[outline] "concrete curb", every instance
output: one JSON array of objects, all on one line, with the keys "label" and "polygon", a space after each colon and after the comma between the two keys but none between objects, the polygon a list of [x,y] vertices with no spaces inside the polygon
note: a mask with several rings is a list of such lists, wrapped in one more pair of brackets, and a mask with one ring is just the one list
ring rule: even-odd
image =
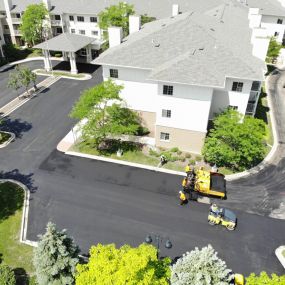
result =
[{"label": "concrete curb", "polygon": [[[10,68],[15,65],[27,62],[34,61],[38,61],[42,60],[43,62],[44,58],[45,57],[30,57],[32,58],[28,58],[21,60],[9,63],[1,67],[0,68],[0,72],[6,71],[5,70]],[[50,60],[57,61],[63,61],[63,58],[51,57],[50,56]]]},{"label": "concrete curb", "polygon": [[4,143],[0,144],[0,148],[3,148],[9,145],[15,138],[16,137],[14,133],[3,131],[0,132],[10,134],[11,137],[6,141]]},{"label": "concrete curb", "polygon": [[23,208],[21,225],[20,238],[20,242],[25,244],[28,245],[35,247],[37,246],[37,242],[29,240],[26,238],[27,232],[28,219],[29,209],[30,191],[25,185],[18,181],[11,179],[0,179],[0,183],[10,182],[16,184],[23,189],[25,195],[24,197],[24,201]]},{"label": "concrete curb", "polygon": [[285,269],[285,258],[282,253],[284,250],[285,252],[285,246],[282,246],[278,247],[275,251],[275,253],[280,262]]},{"label": "concrete curb", "polygon": [[[93,159],[101,161],[119,164],[133,167],[145,169],[157,172],[161,172],[176,175],[185,176],[185,173],[183,172],[176,171],[167,169],[150,166],[142,164],[134,163],[121,160],[118,160],[104,157],[93,155],[86,154],[72,151],[66,151],[65,154],[74,156],[86,158]],[[60,152],[60,148],[56,148],[59,150]]]},{"label": "concrete curb", "polygon": [[228,181],[232,181],[241,178],[249,176],[257,173],[261,170],[263,169],[270,164],[279,144],[278,141],[278,137],[276,129],[276,119],[273,111],[273,107],[271,95],[268,88],[268,82],[269,78],[267,75],[265,82],[266,94],[267,92],[268,98],[268,102],[270,118],[271,123],[272,127],[273,138],[274,142],[272,147],[270,151],[263,161],[256,166],[250,169],[240,173],[230,175],[226,175],[226,180]]},{"label": "concrete curb", "polygon": [[[57,75],[58,77],[72,80],[78,80],[80,81],[89,80],[93,77],[89,74],[83,73],[79,73],[79,75],[84,75],[84,77],[79,78],[67,76],[61,75]],[[47,74],[40,71],[42,70],[38,69],[36,69],[32,71],[38,75],[39,75],[50,77],[54,75],[50,74]],[[61,72],[69,74],[70,73],[62,70],[54,70],[54,72]]]}]

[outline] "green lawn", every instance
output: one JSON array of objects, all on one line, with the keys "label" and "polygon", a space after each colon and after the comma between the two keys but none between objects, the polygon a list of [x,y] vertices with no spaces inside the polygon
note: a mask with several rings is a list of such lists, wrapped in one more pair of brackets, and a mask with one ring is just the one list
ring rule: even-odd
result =
[{"label": "green lawn", "polygon": [[20,243],[19,239],[20,235],[21,222],[22,214],[22,209],[24,197],[24,192],[22,188],[15,184],[9,182],[0,183],[0,250],[1,258],[2,262],[8,265],[13,269],[17,269],[16,272],[20,272],[24,270],[27,274],[32,274],[34,270],[32,263],[32,252],[33,248],[29,246]]},{"label": "green lawn", "polygon": [[37,70],[38,75],[39,74],[50,75],[60,76],[64,76],[72,78],[82,78],[86,75],[80,74],[72,74],[68,72],[64,72],[56,71],[48,72],[42,69],[41,70]]},{"label": "green lawn", "polygon": [[1,144],[5,142],[10,139],[11,135],[7,133],[0,132],[0,144]]}]

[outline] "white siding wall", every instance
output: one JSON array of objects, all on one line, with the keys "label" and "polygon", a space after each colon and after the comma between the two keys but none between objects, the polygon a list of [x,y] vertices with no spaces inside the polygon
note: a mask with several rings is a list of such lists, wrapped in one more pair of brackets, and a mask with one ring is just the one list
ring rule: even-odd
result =
[{"label": "white siding wall", "polygon": [[[152,112],[155,112],[157,120],[156,125],[197,131],[206,132],[211,104],[213,89],[209,88],[196,87],[192,86],[175,84],[172,85],[174,89],[173,95],[162,95],[163,83],[156,84],[146,81],[149,71],[145,70],[122,68],[103,66],[103,75],[104,79],[109,78],[109,69],[111,68],[118,69],[119,78],[114,81],[125,86],[121,94],[122,98],[126,101],[128,107],[137,110]],[[171,118],[162,117],[162,109],[171,110]],[[165,85],[170,85],[169,83],[165,83]]]},{"label": "white siding wall", "polygon": [[[252,84],[252,81],[248,80],[235,79],[227,78],[226,82],[225,87],[224,89],[215,89],[213,93],[212,105],[211,108],[210,115],[210,119],[214,119],[213,118],[216,113],[219,113],[224,109],[230,105],[233,106],[237,106],[240,113],[245,114],[249,98],[251,88]],[[231,91],[233,82],[243,82],[243,88],[242,92],[237,92]]]},{"label": "white siding wall", "polygon": [[[261,21],[261,27],[263,27],[267,29],[267,32],[268,36],[274,36],[274,33],[277,32],[280,34],[277,37],[277,41],[281,43],[282,42],[285,28],[285,17],[263,15]],[[277,24],[277,20],[282,18],[283,22],[282,24]]]},{"label": "white siding wall", "polygon": [[[67,31],[70,33],[71,33],[71,29],[75,29],[75,33],[78,34],[79,34],[79,30],[85,30],[85,35],[91,37],[93,37],[97,39],[101,39],[101,34],[100,29],[98,25],[98,23],[90,22],[90,17],[96,17],[96,15],[86,15],[68,14],[64,14],[63,17],[67,27]],[[84,22],[81,22],[77,21],[77,16],[81,16],[84,17]],[[98,31],[98,36],[96,36],[92,35],[92,31]],[[70,21],[69,18],[69,16],[73,16],[74,17],[74,21]]]},{"label": "white siding wall", "polygon": [[109,78],[109,71],[111,68],[118,69],[119,78],[115,80],[117,84],[120,84],[124,86],[124,88],[121,93],[121,97],[126,101],[128,107],[136,110],[152,112],[156,111],[156,103],[158,91],[157,84],[146,82],[145,79],[149,72],[148,70],[133,69],[110,67],[103,66],[103,75],[104,79]]},{"label": "white siding wall", "polygon": [[[172,84],[167,83],[163,84],[160,83],[158,88],[157,115],[157,125],[170,127],[203,132],[206,132],[211,104],[212,98],[213,88],[208,88],[198,87],[186,85]],[[173,85],[173,95],[163,95],[163,85]],[[162,109],[171,110],[171,118],[162,117]]]}]

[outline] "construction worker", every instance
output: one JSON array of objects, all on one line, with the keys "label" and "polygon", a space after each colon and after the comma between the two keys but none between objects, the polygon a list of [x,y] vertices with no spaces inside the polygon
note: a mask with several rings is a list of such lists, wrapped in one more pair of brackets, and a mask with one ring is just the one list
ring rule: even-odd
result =
[{"label": "construction worker", "polygon": [[183,191],[179,191],[179,195],[180,193],[179,197],[180,201],[180,205],[183,205],[187,203],[187,199],[185,193]]},{"label": "construction worker", "polygon": [[185,170],[186,174],[190,173],[192,170],[190,162],[185,168]]},{"label": "construction worker", "polygon": [[218,215],[219,213],[220,215],[220,210],[216,204],[212,204],[210,208],[210,211]]}]

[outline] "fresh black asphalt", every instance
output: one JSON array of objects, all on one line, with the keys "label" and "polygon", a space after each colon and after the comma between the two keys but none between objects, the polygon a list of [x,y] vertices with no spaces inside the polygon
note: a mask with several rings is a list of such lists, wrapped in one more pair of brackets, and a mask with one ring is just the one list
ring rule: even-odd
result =
[{"label": "fresh black asphalt", "polygon": [[[220,226],[210,227],[207,222],[208,205],[190,203],[184,207],[179,206],[176,195],[181,181],[180,177],[172,175],[64,155],[56,150],[56,146],[75,123],[67,116],[74,102],[78,99],[81,91],[101,81],[101,69],[96,69],[93,74],[93,79],[89,81],[60,80],[45,92],[38,95],[9,116],[9,130],[16,132],[18,138],[5,149],[0,150],[1,177],[17,179],[26,184],[32,191],[28,226],[28,239],[36,240],[38,234],[43,233],[46,223],[50,220],[56,223],[59,228],[66,228],[85,253],[92,244],[114,242],[119,245],[126,243],[137,245],[142,242],[147,234],[154,233],[170,238],[174,247],[168,251],[162,248],[161,254],[175,257],[197,246],[213,245],[220,255],[234,271],[247,274],[253,271],[258,272],[264,270],[283,274],[284,270],[274,254],[275,248],[284,243],[285,221],[247,213],[252,212],[268,216],[270,210],[262,211],[264,197],[269,197],[267,202],[270,206],[279,204],[277,200],[285,185],[282,174],[283,160],[265,170],[266,174],[228,183],[229,200],[225,202],[228,207],[234,209],[238,217],[238,226],[235,232],[230,232]],[[268,181],[266,175],[270,176],[275,178]],[[1,84],[1,95],[4,84]]]}]

